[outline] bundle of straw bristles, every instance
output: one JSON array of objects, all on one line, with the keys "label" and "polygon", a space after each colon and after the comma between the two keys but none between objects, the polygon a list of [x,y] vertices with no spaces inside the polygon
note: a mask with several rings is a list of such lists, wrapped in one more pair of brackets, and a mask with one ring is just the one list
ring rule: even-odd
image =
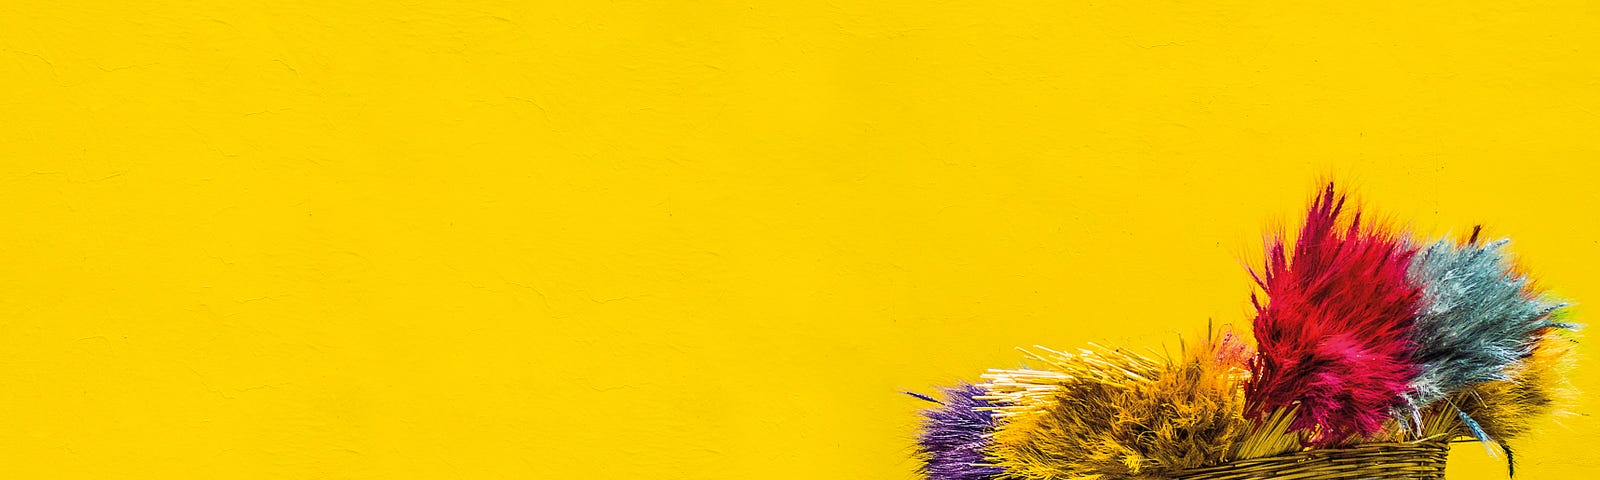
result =
[{"label": "bundle of straw bristles", "polygon": [[943,389],[940,396],[912,395],[938,404],[924,411],[918,446],[922,475],[931,480],[1069,479],[1442,478],[1450,442],[1480,442],[1491,455],[1504,455],[1510,475],[1516,473],[1511,441],[1527,433],[1536,418],[1563,410],[1575,394],[1565,379],[1578,326],[1566,320],[1566,304],[1536,285],[1507,254],[1507,240],[1484,241],[1477,226],[1461,238],[1427,241],[1385,225],[1362,223],[1359,211],[1346,215],[1345,198],[1330,185],[1313,197],[1306,220],[1292,244],[1281,231],[1268,241],[1264,266],[1250,271],[1263,295],[1254,296],[1253,343],[1225,327],[1208,330],[1198,342],[1179,342],[1176,349],[1131,350],[1094,345],[1068,352],[1037,346],[1023,350],[1025,369],[991,369],[977,381]]}]

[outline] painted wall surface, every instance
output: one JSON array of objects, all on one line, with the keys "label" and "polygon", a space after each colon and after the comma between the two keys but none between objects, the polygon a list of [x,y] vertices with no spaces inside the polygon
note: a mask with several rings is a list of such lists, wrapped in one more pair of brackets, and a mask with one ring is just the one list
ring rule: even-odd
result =
[{"label": "painted wall surface", "polygon": [[[0,2],[0,466],[8,478],[384,478],[912,479],[911,438],[919,402],[899,394],[1017,364],[1016,345],[1076,346],[1089,341],[1158,346],[1215,323],[1248,323],[1250,282],[1240,263],[1257,258],[1261,233],[1299,212],[1321,174],[1348,181],[1375,210],[1430,234],[1461,232],[1476,223],[1515,239],[1513,248],[1545,284],[1580,303],[1577,319],[1600,324],[1600,221],[1600,6],[1593,2],[1353,2],[1307,7],[1278,2],[838,2],[818,5],[625,2],[22,2]],[[1600,358],[1590,358],[1574,378],[1588,392],[1575,414],[1518,444],[1525,478],[1583,478],[1600,464]],[[1470,444],[1452,454],[1451,479],[1503,479],[1503,465]]]}]

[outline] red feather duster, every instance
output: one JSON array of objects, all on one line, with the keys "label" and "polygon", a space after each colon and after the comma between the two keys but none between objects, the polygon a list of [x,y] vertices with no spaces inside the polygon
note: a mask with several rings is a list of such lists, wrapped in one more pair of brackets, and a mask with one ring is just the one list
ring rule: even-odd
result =
[{"label": "red feather duster", "polygon": [[1257,311],[1254,327],[1259,352],[1252,360],[1253,377],[1247,387],[1247,407],[1257,418],[1282,408],[1296,408],[1296,418],[1290,428],[1307,432],[1307,443],[1316,446],[1338,445],[1355,436],[1376,433],[1399,405],[1418,367],[1410,361],[1414,347],[1407,334],[1421,299],[1421,288],[1408,282],[1406,272],[1414,251],[1401,239],[1376,227],[1361,227],[1359,211],[1343,231],[1337,226],[1345,198],[1330,185],[1313,202],[1290,259],[1281,234],[1270,243],[1264,271],[1251,273],[1269,298],[1265,305],[1252,295]]}]

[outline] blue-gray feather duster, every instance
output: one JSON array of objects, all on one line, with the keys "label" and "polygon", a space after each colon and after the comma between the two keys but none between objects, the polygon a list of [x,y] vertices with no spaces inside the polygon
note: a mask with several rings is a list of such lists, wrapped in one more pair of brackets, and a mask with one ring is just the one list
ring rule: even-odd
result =
[{"label": "blue-gray feather duster", "polygon": [[1424,287],[1424,300],[1411,332],[1416,346],[1413,358],[1421,368],[1406,399],[1408,411],[1400,413],[1399,418],[1418,418],[1417,411],[1472,384],[1507,379],[1507,368],[1529,355],[1543,329],[1551,327],[1566,328],[1571,326],[1551,321],[1551,313],[1567,305],[1546,297],[1533,290],[1527,276],[1517,273],[1504,248],[1509,241],[1503,239],[1485,244],[1476,241],[1476,231],[1473,240],[1463,244],[1445,240],[1420,249],[1414,258],[1408,272],[1411,281]]}]

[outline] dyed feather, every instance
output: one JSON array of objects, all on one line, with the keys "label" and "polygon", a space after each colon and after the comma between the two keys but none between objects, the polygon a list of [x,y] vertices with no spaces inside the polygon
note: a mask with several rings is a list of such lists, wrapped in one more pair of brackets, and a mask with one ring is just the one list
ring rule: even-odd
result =
[{"label": "dyed feather", "polygon": [[924,410],[922,431],[919,437],[918,453],[923,461],[920,471],[929,480],[985,480],[997,478],[1003,471],[999,468],[985,465],[983,452],[995,427],[994,419],[988,410],[990,403],[977,397],[985,393],[985,389],[969,384],[963,384],[943,389],[944,398],[942,402],[927,396],[907,392],[915,397],[938,403],[940,407]]},{"label": "dyed feather", "polygon": [[1243,378],[1247,374],[1245,346],[1225,334],[1176,359],[1154,359],[1122,350],[1097,349],[1071,354],[1050,351],[1033,357],[1050,365],[1053,371],[1025,370],[993,370],[986,378],[1002,419],[990,455],[993,462],[1005,468],[1006,478],[1047,479],[1093,476],[1110,479],[1147,477],[1224,461],[1247,428],[1243,413]]},{"label": "dyed feather", "polygon": [[1530,354],[1509,367],[1505,379],[1471,385],[1425,407],[1421,414],[1421,429],[1407,428],[1395,423],[1388,428],[1387,436],[1376,441],[1409,441],[1422,438],[1444,438],[1473,437],[1484,441],[1484,445],[1493,455],[1495,446],[1505,453],[1509,472],[1515,474],[1515,461],[1509,442],[1529,430],[1537,418],[1555,412],[1565,412],[1577,394],[1564,377],[1574,361],[1571,352],[1577,345],[1573,338],[1575,325],[1556,322],[1561,326],[1545,328],[1537,335],[1539,339]]},{"label": "dyed feather", "polygon": [[1248,413],[1258,419],[1284,408],[1298,409],[1290,428],[1307,433],[1307,442],[1314,446],[1336,446],[1357,436],[1377,432],[1400,403],[1418,369],[1412,362],[1414,347],[1407,332],[1419,307],[1422,292],[1406,278],[1413,251],[1394,235],[1373,227],[1362,228],[1359,211],[1343,231],[1337,226],[1345,199],[1330,185],[1313,201],[1290,258],[1282,234],[1270,243],[1265,268],[1254,276],[1269,298],[1265,306],[1256,300],[1257,315],[1254,326],[1259,352],[1251,363],[1253,376],[1248,386]]},{"label": "dyed feather", "polygon": [[1082,477],[1122,479],[1182,476],[1184,470],[1287,453],[1306,447],[1329,448],[1359,442],[1405,442],[1473,437],[1504,449],[1509,464],[1512,458],[1507,441],[1527,432],[1535,418],[1563,406],[1572,393],[1563,376],[1571,361],[1573,325],[1562,320],[1565,304],[1546,297],[1510,259],[1503,240],[1480,245],[1475,229],[1471,240],[1417,245],[1397,233],[1361,223],[1358,211],[1347,223],[1341,217],[1345,199],[1330,185],[1314,199],[1291,251],[1282,233],[1269,243],[1264,269],[1251,272],[1267,298],[1254,297],[1256,353],[1228,335],[1212,336],[1198,350],[1183,349],[1178,358],[1097,347],[1068,354],[1041,348],[1030,358],[1044,363],[1045,370],[989,370],[985,384],[944,389],[943,400],[912,394],[941,406],[925,411],[918,451],[925,461],[920,471],[933,480],[1060,479]]},{"label": "dyed feather", "polygon": [[1507,379],[1474,385],[1457,396],[1453,403],[1459,406],[1460,410],[1475,420],[1487,436],[1501,442],[1516,438],[1527,432],[1535,419],[1548,414],[1565,410],[1576,396],[1576,392],[1566,380],[1565,374],[1572,367],[1573,357],[1571,352],[1577,347],[1572,332],[1554,329],[1550,329],[1543,334],[1529,356],[1509,370]]},{"label": "dyed feather", "polygon": [[[1440,241],[1420,250],[1413,260],[1408,275],[1412,282],[1423,286],[1423,306],[1414,320],[1411,337],[1417,346],[1411,358],[1421,367],[1406,396],[1407,408],[1398,418],[1419,418],[1423,408],[1471,385],[1508,379],[1510,368],[1530,354],[1545,328],[1566,326],[1550,320],[1550,314],[1566,304],[1549,300],[1533,289],[1528,277],[1518,273],[1505,251],[1508,239],[1481,244],[1474,239],[1465,244]],[[1467,427],[1477,426],[1472,418],[1462,418]],[[1482,430],[1475,430],[1473,436],[1486,441]]]}]

